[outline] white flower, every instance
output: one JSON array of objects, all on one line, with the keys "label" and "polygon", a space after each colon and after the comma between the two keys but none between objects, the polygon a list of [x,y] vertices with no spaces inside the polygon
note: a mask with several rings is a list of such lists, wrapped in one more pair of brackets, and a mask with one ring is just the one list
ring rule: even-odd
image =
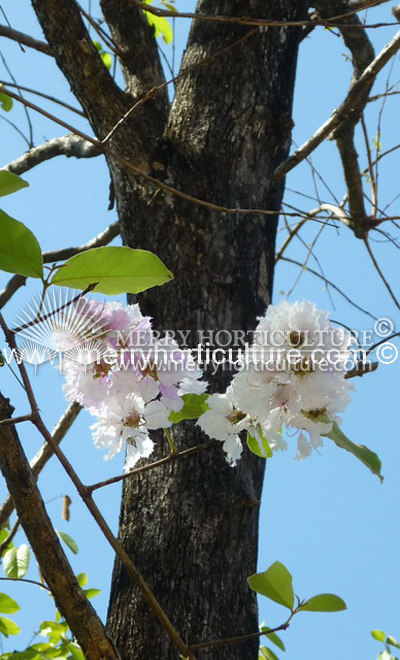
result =
[{"label": "white flower", "polygon": [[233,390],[230,386],[225,394],[213,394],[207,400],[208,410],[199,417],[197,424],[209,437],[217,439],[224,443],[223,447],[227,455],[227,459],[230,464],[234,465],[242,450],[242,446],[238,434],[242,431],[250,428],[251,422],[250,417],[235,407],[234,402],[234,394]]}]

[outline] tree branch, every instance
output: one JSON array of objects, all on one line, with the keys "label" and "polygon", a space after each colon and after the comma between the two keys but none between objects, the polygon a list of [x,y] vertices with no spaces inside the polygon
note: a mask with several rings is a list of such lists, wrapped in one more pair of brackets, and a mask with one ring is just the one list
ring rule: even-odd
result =
[{"label": "tree branch", "polygon": [[[134,96],[136,100],[145,95],[155,87],[159,88],[165,81],[164,75],[154,34],[154,30],[147,22],[141,11],[124,0],[101,0],[101,7],[105,18],[110,28],[113,39],[117,45],[122,71],[126,85],[126,91]],[[167,121],[169,108],[169,102],[166,87],[162,94],[158,94],[157,99],[153,99],[149,105],[149,110],[156,111],[161,122],[160,131]]]},{"label": "tree branch", "polygon": [[[57,607],[67,622],[88,660],[118,660],[118,654],[95,611],[81,589],[60,544],[58,537],[53,528],[36,485],[35,480],[21,445],[14,426],[0,427],[0,466],[9,491],[17,509],[19,518],[34,552],[42,573],[54,597]],[[0,393],[0,419],[10,418],[13,410],[8,400]]]},{"label": "tree branch", "polygon": [[15,160],[10,163],[3,168],[20,175],[40,164],[55,157],[63,155],[68,158],[72,157],[79,158],[90,158],[100,155],[101,151],[94,145],[83,139],[73,134],[55,138],[36,147],[34,147]]},{"label": "tree branch", "polygon": [[50,46],[45,42],[40,41],[26,34],[13,29],[7,26],[0,25],[0,36],[5,37],[31,48],[48,55],[51,55]]},{"label": "tree branch", "polygon": [[396,53],[400,48],[400,31],[395,36],[382,50],[379,54],[369,65],[350,89],[345,99],[334,111],[329,119],[298,149],[287,159],[276,168],[274,175],[275,182],[285,175],[305,159],[347,118],[353,107],[357,105],[364,96],[365,90],[369,89],[378,74],[387,63]]},{"label": "tree branch", "polygon": [[[81,409],[80,403],[72,402],[57,423],[52,432],[52,437],[55,443],[59,445],[76,419]],[[31,461],[30,466],[34,479],[37,480],[42,470],[54,453],[49,445],[46,441],[39,451]],[[14,510],[14,502],[9,494],[0,509],[0,528],[1,530]]]},{"label": "tree branch", "polygon": [[100,135],[112,126],[116,119],[123,114],[126,104],[126,100],[103,63],[87,31],[75,0],[32,0],[32,4],[49,45],[51,52],[54,56],[59,67],[69,81],[72,91],[83,107],[94,129]]}]

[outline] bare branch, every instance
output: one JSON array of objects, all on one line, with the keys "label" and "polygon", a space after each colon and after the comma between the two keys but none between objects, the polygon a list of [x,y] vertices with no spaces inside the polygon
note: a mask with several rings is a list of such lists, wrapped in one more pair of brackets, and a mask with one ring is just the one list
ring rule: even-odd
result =
[{"label": "bare branch", "polygon": [[[133,5],[156,16],[162,17],[181,18],[219,23],[253,26],[280,27],[298,26],[296,27],[309,26],[338,27],[342,26],[337,22],[367,8],[363,6],[353,6],[351,10],[337,15],[329,19],[310,20],[302,21],[278,21],[253,18],[246,16],[209,15],[189,12],[180,12],[154,7],[145,3],[141,0],[127,0]],[[360,25],[361,30],[367,27],[379,27],[386,24],[379,23],[372,25]],[[370,7],[388,0],[370,0],[369,5]]]},{"label": "bare branch", "polygon": [[82,111],[59,99],[55,97],[31,88],[27,87],[7,81],[0,80],[0,85],[5,85],[9,87],[15,87],[20,90],[33,94],[51,101],[83,117],[85,117],[85,115]]},{"label": "bare branch", "polygon": [[395,295],[389,283],[383,273],[374,254],[373,253],[368,240],[365,236],[364,240],[368,253],[375,268],[390,296],[398,309],[400,310],[400,304]]},{"label": "bare branch", "polygon": [[343,102],[336,108],[329,119],[315,132],[313,136],[291,155],[289,158],[276,168],[274,175],[275,182],[290,171],[311,154],[332,132],[336,128],[343,122],[354,107],[364,95],[365,91],[369,89],[378,74],[387,63],[396,53],[400,48],[400,31],[395,36],[383,49],[365,70],[357,81],[351,88]]},{"label": "bare branch", "polygon": [[7,26],[0,25],[0,36],[2,36],[10,39],[26,46],[34,49],[47,55],[51,55],[50,46],[45,42],[40,41],[28,35],[13,29]]},{"label": "bare branch", "polygon": [[73,134],[69,134],[61,137],[55,138],[36,147],[34,147],[17,159],[13,161],[3,168],[19,175],[46,161],[61,155],[68,157],[83,158],[90,158],[100,155],[101,151],[94,145],[83,139]]},{"label": "bare branch", "polygon": [[363,308],[352,300],[344,293],[342,289],[329,280],[324,276],[319,273],[308,266],[304,267],[302,263],[296,260],[286,257],[282,256],[279,261],[284,261],[295,265],[301,268],[305,268],[306,271],[312,274],[323,281],[327,285],[329,286],[342,296],[346,301],[354,307],[368,316],[375,321],[378,319],[367,310]]},{"label": "bare branch", "polygon": [[[52,436],[55,443],[60,444],[77,417],[81,409],[80,403],[72,402],[57,423],[52,432]],[[53,451],[47,442],[42,445],[40,450],[30,462],[30,466],[34,479],[37,480],[42,470],[53,455]],[[12,499],[9,495],[4,502],[0,509],[0,530],[14,510],[14,504]]]}]

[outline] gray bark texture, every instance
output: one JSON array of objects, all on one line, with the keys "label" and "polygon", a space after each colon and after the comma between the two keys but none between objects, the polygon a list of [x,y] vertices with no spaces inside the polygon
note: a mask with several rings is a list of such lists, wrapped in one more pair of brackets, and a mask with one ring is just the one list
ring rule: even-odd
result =
[{"label": "gray bark texture", "polygon": [[[115,152],[156,178],[195,197],[231,208],[280,209],[284,183],[272,183],[272,172],[288,155],[292,124],[292,104],[298,46],[301,39],[301,27],[252,28],[197,20],[192,25],[181,69],[191,69],[178,80],[172,105],[163,90],[129,116],[109,143]],[[119,534],[120,540],[181,635],[189,644],[258,631],[257,602],[245,579],[256,571],[259,509],[265,463],[245,449],[237,468],[230,468],[219,445],[140,476],[124,483]],[[271,300],[277,216],[222,214],[172,195],[133,175],[108,156],[124,243],[132,247],[148,249],[158,255],[176,276],[173,282],[139,296],[142,312],[154,317],[157,329],[190,330],[193,342],[198,330],[251,330]],[[102,9],[121,57],[126,88],[121,92],[110,78],[86,34],[74,0],[31,0],[52,53],[84,109],[96,135],[103,139],[130,106],[152,87],[164,81],[152,32],[140,11],[126,0],[101,0]],[[114,569],[107,627],[123,660],[176,660],[179,655],[117,560]],[[197,12],[293,21],[306,19],[307,0],[198,0]],[[199,660],[257,660],[258,639],[196,652]],[[179,450],[205,441],[204,436],[189,423],[176,431],[174,437]],[[214,380],[213,389],[224,387],[226,375]],[[168,451],[160,437],[157,449],[160,456]]]}]

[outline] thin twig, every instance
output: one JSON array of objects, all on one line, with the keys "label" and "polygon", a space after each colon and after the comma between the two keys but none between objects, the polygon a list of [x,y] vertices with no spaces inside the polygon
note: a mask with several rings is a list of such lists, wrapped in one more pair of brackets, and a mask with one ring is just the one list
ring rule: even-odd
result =
[{"label": "thin twig", "polygon": [[2,581],[14,581],[20,583],[25,583],[34,585],[46,590],[51,593],[51,591],[49,587],[45,584],[40,582],[29,579],[23,578],[0,577],[1,582]]},{"label": "thin twig", "polygon": [[[314,275],[323,281],[327,285],[331,287],[338,293],[350,304],[354,307],[368,316],[375,321],[379,318],[371,314],[371,313],[360,306],[352,300],[344,293],[342,289],[337,286],[331,281],[316,271],[306,265],[305,270]],[[303,268],[303,264],[300,262],[290,258],[282,256],[280,261],[284,261],[295,265]]]},{"label": "thin twig", "polygon": [[367,237],[365,237],[364,242],[367,249],[368,253],[375,268],[380,277],[390,296],[394,302],[397,308],[400,310],[400,305],[390,285],[386,279],[373,253],[371,248]]},{"label": "thin twig", "polygon": [[106,486],[115,484],[126,479],[138,476],[140,474],[165,465],[177,459],[191,455],[199,451],[218,445],[218,441],[211,441],[201,445],[197,445],[188,449],[171,453],[168,456],[125,473],[94,484],[86,487],[87,491],[91,493],[96,490]]},{"label": "thin twig", "polygon": [[274,176],[274,181],[278,180],[290,171],[311,154],[332,132],[345,118],[348,112],[354,107],[382,69],[400,48],[400,31],[395,36],[382,50],[379,54],[364,71],[359,78],[350,89],[345,99],[334,111],[328,120],[300,147],[288,158],[275,169]]},{"label": "thin twig", "polygon": [[26,46],[34,49],[47,55],[51,55],[50,46],[46,43],[38,40],[28,35],[18,31],[6,26],[0,25],[0,36],[8,38]]}]

